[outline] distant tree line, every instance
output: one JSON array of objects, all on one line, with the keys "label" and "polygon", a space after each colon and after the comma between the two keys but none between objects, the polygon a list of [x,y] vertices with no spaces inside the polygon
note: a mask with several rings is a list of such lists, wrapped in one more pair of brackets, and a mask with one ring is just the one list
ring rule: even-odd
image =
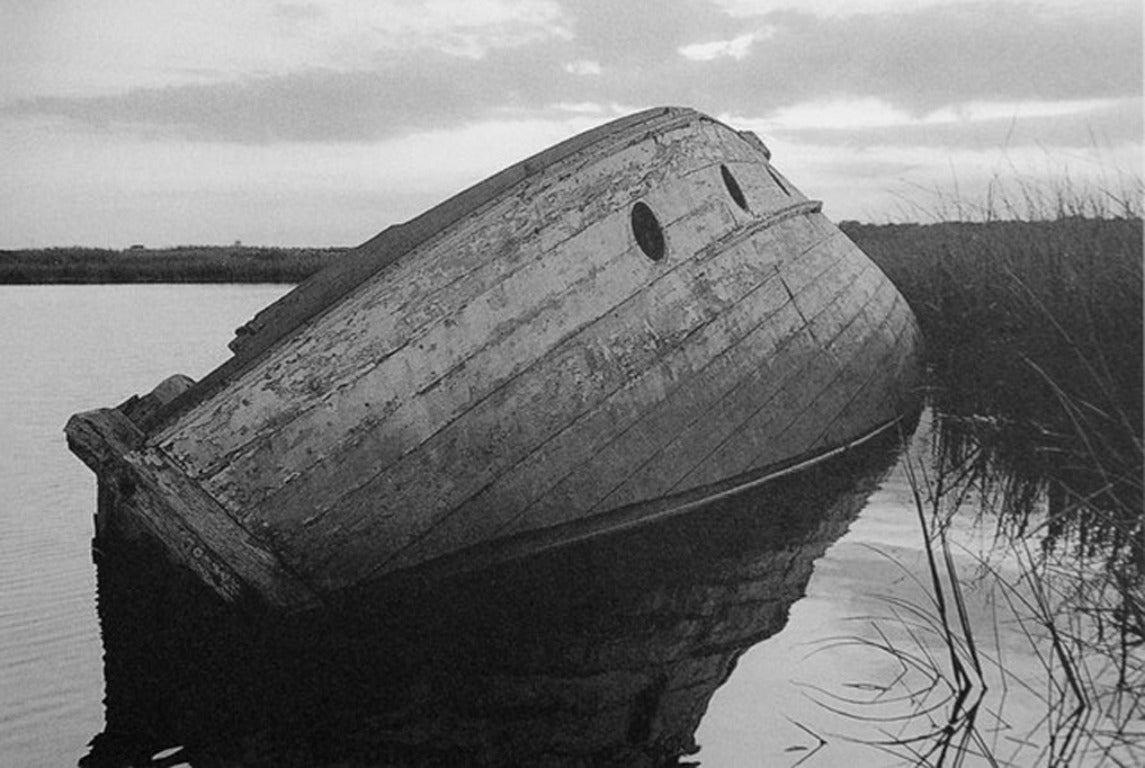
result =
[{"label": "distant tree line", "polygon": [[91,283],[296,283],[337,260],[349,248],[285,248],[235,246],[180,246],[163,249],[150,249],[134,246],[124,251],[78,247],[0,251],[0,284]]}]

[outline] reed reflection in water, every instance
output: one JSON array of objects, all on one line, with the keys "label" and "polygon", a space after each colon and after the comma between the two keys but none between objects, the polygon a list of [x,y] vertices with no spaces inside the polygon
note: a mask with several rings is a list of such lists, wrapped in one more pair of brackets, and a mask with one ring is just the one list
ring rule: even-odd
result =
[{"label": "reed reflection in water", "polygon": [[[876,764],[1020,766],[1035,765],[1145,765],[1145,517],[1142,513],[1140,378],[1115,373],[1135,387],[1114,386],[1094,379],[1092,368],[1075,364],[1072,350],[1057,361],[1044,352],[1036,360],[1008,347],[996,354],[960,348],[937,360],[926,415],[901,463],[846,538],[847,549],[863,542],[886,559],[881,574],[832,550],[839,594],[868,593],[869,600],[818,625],[841,628],[827,638],[801,621],[809,606],[802,602],[783,635],[788,648],[801,637],[810,663],[787,663],[788,675],[800,679],[814,708],[785,716],[805,731],[802,750],[818,749],[831,756],[816,764],[837,764],[840,753]],[[887,492],[897,487],[899,498],[891,507],[915,509],[914,546],[904,546],[882,532],[866,532]],[[730,689],[758,686],[766,670],[782,666],[783,651],[764,643],[743,660]],[[1139,357],[1110,357],[1140,371]],[[865,588],[843,583],[861,571]],[[1045,375],[1052,364],[1058,378]]]},{"label": "reed reflection in water", "polygon": [[890,435],[816,468],[682,518],[436,583],[392,583],[337,609],[275,620],[227,612],[145,550],[101,545],[98,561],[99,611],[105,652],[106,726],[81,764],[90,768],[135,765],[570,765],[670,765],[697,750],[694,734],[714,691],[728,678],[743,651],[784,627],[790,605],[803,595],[815,561],[846,529],[895,460],[900,438]]}]

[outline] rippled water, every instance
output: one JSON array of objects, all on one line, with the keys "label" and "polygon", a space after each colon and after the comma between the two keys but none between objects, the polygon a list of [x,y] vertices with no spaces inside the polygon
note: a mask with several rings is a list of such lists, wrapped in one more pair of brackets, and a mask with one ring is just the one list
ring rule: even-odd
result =
[{"label": "rippled water", "polygon": [[16,766],[73,765],[104,721],[102,652],[95,605],[95,571],[90,554],[95,477],[67,451],[62,426],[73,412],[116,403],[180,370],[199,377],[225,359],[232,330],[286,290],[283,286],[0,286],[0,764]]},{"label": "rippled water", "polygon": [[[933,589],[904,454],[918,471],[934,465],[931,415],[925,412],[906,455],[895,440],[692,518],[564,550],[441,585],[369,596],[347,611],[275,623],[222,613],[185,585],[153,579],[148,552],[127,552],[101,560],[98,574],[90,552],[95,479],[66,449],[61,428],[71,413],[122,401],[178,371],[197,378],[223,360],[232,330],[286,290],[283,286],[0,287],[0,664],[0,764],[7,765],[301,765],[455,765],[475,760],[513,764],[653,764],[685,755],[705,766],[891,764],[919,747],[883,751],[869,743],[941,729],[956,701],[926,699],[926,685],[903,672],[903,650],[930,660],[921,667],[946,668],[943,641],[923,631]],[[1014,558],[995,554],[994,527],[974,524],[974,502],[951,522],[954,564],[983,653],[1015,674],[1001,687],[993,682],[966,761],[986,750],[1017,766],[1041,761],[1030,735],[1042,730],[1045,699],[1018,684],[1042,685],[1036,643],[1004,626],[998,583],[1019,582]],[[885,708],[906,686],[915,697]],[[876,646],[889,637],[898,654]]]}]

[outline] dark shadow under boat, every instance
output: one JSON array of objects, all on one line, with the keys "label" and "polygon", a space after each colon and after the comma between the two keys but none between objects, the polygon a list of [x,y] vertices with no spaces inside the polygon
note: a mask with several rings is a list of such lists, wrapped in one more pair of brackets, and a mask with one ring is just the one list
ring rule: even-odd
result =
[{"label": "dark shadow under boat", "polygon": [[790,606],[803,595],[815,561],[846,530],[898,456],[900,434],[891,433],[804,471],[688,515],[459,576],[391,584],[339,606],[291,616],[251,614],[225,605],[188,574],[168,566],[162,553],[122,545],[97,552],[100,615],[105,650],[106,726],[80,764],[89,768],[135,765],[252,766],[275,765],[665,765],[697,751],[694,735],[711,697],[746,649],[783,629]]}]

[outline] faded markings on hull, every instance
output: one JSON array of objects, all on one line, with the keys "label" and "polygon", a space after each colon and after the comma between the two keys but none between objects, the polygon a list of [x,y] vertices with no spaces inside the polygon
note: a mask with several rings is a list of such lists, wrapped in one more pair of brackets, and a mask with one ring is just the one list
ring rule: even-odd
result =
[{"label": "faded markings on hull", "polygon": [[852,388],[853,395],[841,408],[833,421],[825,426],[818,442],[824,445],[834,445],[846,439],[846,429],[870,413],[886,413],[888,418],[899,411],[909,394],[899,388],[906,365],[915,364],[915,340],[910,332],[913,327],[905,310],[905,303],[897,293],[892,307],[876,331],[866,343],[868,349],[882,348],[882,357],[875,359],[867,378],[857,389]]},{"label": "faded markings on hull", "polygon": [[[495,203],[486,211],[426,243],[416,256],[392,264],[365,290],[360,290],[266,360],[245,373],[232,389],[203,403],[156,439],[196,477],[206,475],[229,462],[235,451],[254,439],[275,433],[283,420],[329,397],[370,363],[393,352],[431,322],[457,323],[456,314],[480,294],[495,288],[519,269],[532,265],[545,252],[576,236],[610,209],[601,202],[624,207],[670,173],[681,173],[680,160],[665,161],[655,174],[632,185],[632,170],[652,161],[650,153],[672,158],[688,154],[674,151],[674,144],[687,138],[684,132],[677,137],[641,142],[580,170],[582,174],[540,192],[530,205],[522,205],[519,198],[531,196],[529,189]],[[344,339],[346,348],[357,348],[355,356],[342,356],[343,347],[330,348],[330,339]],[[542,203],[561,213],[554,222],[537,212]],[[710,183],[701,197],[710,200],[716,197]],[[210,435],[210,450],[202,450],[203,435]],[[624,242],[624,233],[613,232],[614,242]],[[548,174],[532,185],[550,184]],[[367,327],[359,324],[362,316],[371,318]],[[552,269],[551,259],[542,268]]]},{"label": "faded markings on hull", "polygon": [[[697,467],[687,485],[700,486],[717,481],[721,476],[736,475],[812,449],[820,431],[806,421],[809,411],[820,417],[819,400],[825,398],[822,410],[830,410],[827,404],[836,391],[832,384],[838,373],[852,367],[876,371],[877,362],[854,354],[845,356],[823,350],[811,357],[808,365],[784,385],[774,400],[753,414],[744,416],[736,426],[732,438],[726,441]],[[874,414],[864,414],[867,429],[874,426],[881,420]],[[861,424],[851,423],[848,430],[853,434],[861,431]],[[848,326],[856,336],[861,336],[859,327],[852,323]],[[817,350],[827,338],[810,343]],[[844,340],[848,335],[844,329],[839,338]],[[808,327],[807,339],[814,339]],[[888,285],[887,290],[893,293],[893,287]],[[885,418],[893,416],[893,410]],[[845,382],[839,382],[841,389]]]},{"label": "faded markings on hull", "polygon": [[[514,468],[515,474],[507,481],[501,478],[481,490],[476,499],[446,517],[445,521],[432,529],[430,537],[418,542],[418,550],[428,546],[433,549],[432,541],[449,540],[446,551],[456,543],[455,539],[477,538],[515,516],[522,505],[536,499],[537,489],[553,483],[547,479],[553,470],[545,463],[558,468],[573,466],[592,453],[585,453],[653,403],[668,396],[679,381],[703,365],[698,363],[690,369],[679,367],[669,358],[645,372],[619,392],[619,397],[607,399],[600,410],[578,418],[578,422],[554,437],[555,445],[545,442],[524,460],[523,468]],[[690,337],[685,348],[680,351],[681,360],[697,361],[730,345],[726,341],[713,345]],[[762,233],[755,241],[756,252],[769,259],[791,243],[778,241],[773,233]],[[736,371],[725,370],[706,379],[701,391],[707,397],[735,381]],[[764,335],[783,337],[789,328],[773,318],[763,330]],[[768,284],[773,298],[768,300],[772,306],[780,306],[786,298],[786,292],[773,281]],[[740,323],[738,316],[747,303],[729,311],[711,326],[719,328],[721,319]],[[791,328],[799,323],[791,307]],[[756,320],[755,331],[760,331],[757,314],[750,315]],[[416,555],[403,553],[401,560],[405,560]],[[771,346],[767,351],[774,348],[775,338],[770,338]],[[695,399],[695,392],[689,391],[686,395]],[[635,392],[645,393],[636,398],[631,397]],[[673,365],[663,372],[663,365]],[[753,366],[758,355],[749,361]]]},{"label": "faded markings on hull", "polygon": [[[784,331],[797,326],[800,321],[777,278],[773,276],[730,312],[702,327],[681,345],[607,398],[597,408],[583,414],[455,510],[391,563],[395,567],[422,559],[429,552],[454,550],[469,541],[518,530],[525,509],[559,485],[570,473],[569,467],[579,467],[594,459],[615,467],[633,459],[627,449],[614,456],[616,439],[609,441],[607,435],[623,436],[633,430],[652,435],[658,427],[647,413],[650,402],[677,402],[677,407],[656,409],[677,420],[733,384],[742,371],[775,347]],[[577,496],[573,493],[563,511],[572,512],[576,507]]]},{"label": "faded markings on hull", "polygon": [[[537,352],[556,342],[562,336],[608,311],[617,302],[641,289],[647,281],[648,267],[635,258],[613,259],[595,270],[591,261],[564,294],[554,294],[540,285],[521,280],[503,284],[459,313],[456,323],[444,324],[376,366],[340,391],[336,407],[315,409],[282,428],[259,451],[228,466],[207,482],[212,491],[239,509],[260,503],[267,493],[283,486],[293,474],[306,472],[321,461],[337,461],[377,429],[386,435],[383,453],[372,453],[371,464],[385,466],[428,438],[461,409],[534,360]],[[489,339],[475,351],[473,337]],[[285,493],[295,493],[298,489],[282,488]],[[547,264],[564,261],[548,258]]]},{"label": "faded markings on hull", "polygon": [[[611,430],[616,434],[602,449],[575,454],[576,439],[566,441],[571,447],[550,457],[548,444],[443,520],[386,567],[399,568],[480,540],[555,524],[600,511],[727,478],[727,467],[709,463],[706,468],[715,470],[715,478],[698,477],[686,484],[680,474],[692,470],[706,454],[704,447],[731,431],[764,402],[775,410],[773,422],[787,417],[790,423],[767,442],[769,448],[746,463],[745,471],[826,444],[824,422],[847,417],[846,406],[861,391],[877,391],[887,400],[882,388],[871,390],[871,379],[881,379],[882,360],[875,358],[858,365],[869,348],[886,342],[870,338],[867,345],[856,350],[851,342],[870,331],[869,310],[886,311],[873,294],[896,296],[892,286],[862,256],[837,261],[832,301],[811,319],[814,324],[839,313],[827,311],[845,302],[851,309],[851,322],[833,325],[836,334],[828,348],[835,344],[850,352],[832,360],[817,352],[813,356],[822,366],[820,384],[832,377],[817,395],[782,405],[778,400],[768,403],[768,392],[776,393],[783,387],[812,392],[806,382],[808,355],[788,350],[802,342],[805,349],[819,349],[794,306],[779,298],[786,321],[773,314],[748,337],[721,353],[705,369],[662,396],[663,403],[635,423],[610,409],[608,401],[583,420],[583,429],[570,428],[561,436],[599,438]],[[855,416],[845,426],[847,437],[875,423],[870,411],[851,409]],[[728,411],[729,401],[722,398],[733,382],[740,395],[739,411]],[[800,425],[799,411],[790,416],[784,408],[808,410],[814,405],[824,409]],[[861,273],[864,289],[845,294],[845,280]],[[553,485],[552,469],[580,465]],[[889,419],[898,411],[887,401],[874,411]],[[702,340],[689,339],[687,350],[705,350]],[[635,385],[656,374],[655,367]]]},{"label": "faded markings on hull", "polygon": [[[793,417],[788,397],[792,391],[811,398],[817,393],[816,371],[828,374],[838,370],[840,364],[824,352],[811,329],[817,319],[830,314],[830,309],[843,298],[851,299],[843,286],[836,286],[835,293],[822,298],[818,311],[812,314],[809,307],[800,312],[794,326],[782,329],[788,333],[770,359],[764,358],[728,394],[705,411],[690,414],[690,422],[684,430],[667,433],[665,444],[598,501],[588,511],[597,512],[707,484],[721,478],[709,478],[695,469],[714,464],[724,477],[752,468],[751,463],[738,471],[726,471],[744,458],[734,438],[755,420],[757,429],[762,414],[765,424],[776,424]],[[822,273],[844,272],[845,258]],[[811,446],[805,445],[790,455],[799,454]],[[794,303],[798,307],[802,294],[795,294]],[[834,248],[836,256],[846,255]]]},{"label": "faded markings on hull", "polygon": [[[599,286],[615,291],[648,273],[648,264],[630,253],[609,253],[605,246],[626,242],[626,218],[620,215],[576,236],[584,242],[563,242],[560,257],[541,255],[447,316],[419,338],[408,339],[386,313],[376,325],[389,332],[382,344],[366,344],[365,353],[319,356],[316,368],[295,382],[277,379],[273,395],[280,396],[275,407],[264,404],[262,410],[276,415],[263,421],[261,437],[248,449],[224,455],[204,467],[189,450],[221,450],[220,442],[250,430],[236,414],[234,403],[264,401],[268,393],[257,390],[269,374],[231,397],[232,411],[205,441],[202,432],[163,445],[237,515],[242,517],[270,491],[283,485],[355,441],[405,407],[408,441],[415,445],[435,431],[432,411],[416,400],[423,391],[465,364],[469,390],[460,399],[464,403],[480,396],[481,387],[473,385],[474,373],[463,355],[484,349],[472,341],[493,335],[486,347],[498,342],[496,335],[516,332],[537,314],[526,311],[531,301],[557,318],[549,326],[558,336],[565,332],[558,323],[575,305],[573,290],[591,291],[594,306],[609,300]],[[660,208],[690,211],[689,225],[701,239],[730,223],[725,206],[711,203],[723,197],[715,169],[706,167],[692,173],[695,183],[673,185],[649,196]],[[527,366],[531,351],[545,348],[545,339],[535,331],[544,324],[533,323],[531,338],[514,349],[503,344],[492,366],[503,379],[516,373],[502,362],[508,360]],[[291,361],[304,356],[316,340],[344,339],[342,346],[364,343],[349,329],[324,322],[311,332]],[[355,380],[330,380],[329,367],[346,369],[348,360],[350,370],[367,371]],[[585,275],[564,295],[554,299],[548,286],[571,283],[579,275]],[[601,252],[620,262],[605,265],[623,278],[598,273]],[[377,315],[379,307],[363,306],[360,298],[347,306],[350,314],[366,309]],[[320,402],[303,403],[328,390]],[[371,364],[374,355],[385,359]],[[296,401],[284,406],[288,396]]]},{"label": "faded markings on hull", "polygon": [[[505,444],[517,450],[517,456],[528,453],[528,442],[521,433],[522,424],[530,423],[529,412],[536,412],[543,421],[548,415],[540,402],[526,402],[510,408],[508,400],[499,400],[488,428],[471,425],[469,433],[460,435],[471,444],[454,443],[442,453],[438,447],[428,443],[406,462],[405,481],[397,481],[392,472],[353,495],[361,497],[352,508],[344,504],[325,513],[334,526],[319,521],[312,531],[305,531],[291,546],[302,552],[311,552],[318,543],[329,548],[325,563],[315,561],[299,564],[302,569],[333,586],[360,578],[364,569],[376,570],[385,560],[385,553],[398,551],[407,542],[414,542],[442,518],[450,521],[432,541],[446,548],[419,553],[413,550],[387,567],[410,563],[449,551],[460,543],[478,541],[483,522],[467,528],[465,519],[476,520],[472,515],[449,515],[456,503],[491,481],[489,474],[507,462],[498,452]],[[558,519],[577,512],[585,490],[593,488],[593,478],[587,478],[567,499],[571,504],[554,505]],[[451,469],[444,478],[432,475],[443,466],[459,467],[458,473],[467,474],[470,463],[481,469],[468,480],[457,478]],[[830,258],[789,261],[811,271],[830,268]],[[788,340],[788,344],[802,343],[805,350],[819,349],[815,340],[809,335]],[[802,219],[800,225],[817,238],[824,230],[819,223]],[[576,402],[577,391],[549,398],[552,403]],[[482,434],[493,436],[490,445],[478,450],[471,443]],[[618,456],[612,466],[630,467],[631,456]],[[508,424],[496,413],[513,412],[515,422]],[[556,522],[529,515],[530,525]],[[653,444],[659,441],[656,435],[646,434],[644,441]],[[283,518],[276,519],[275,526],[281,530]],[[814,285],[813,280],[806,280],[803,287]],[[795,245],[789,240],[782,245],[789,248]],[[823,357],[821,351],[805,353]],[[767,249],[774,255],[778,247]],[[793,325],[802,318],[792,317]],[[503,429],[518,430],[505,434]]]},{"label": "faded markings on hull", "polygon": [[[337,459],[316,467],[301,483],[286,487],[276,495],[286,500],[285,506],[273,497],[263,506],[276,520],[288,519],[291,509],[319,510],[335,501],[352,486],[370,478],[433,435],[414,432],[418,428],[435,433],[534,364],[541,354],[556,346],[565,337],[582,331],[613,311],[615,307],[651,289],[664,306],[696,312],[688,287],[694,284],[695,263],[686,261],[669,271],[662,272],[650,285],[647,276],[652,268],[644,259],[630,252],[623,258],[614,261],[616,274],[602,272],[577,285],[567,294],[545,301],[554,321],[539,329],[536,319],[529,327],[520,326],[499,345],[484,348],[430,388],[409,399],[380,429],[363,430],[359,441],[337,455]],[[738,280],[751,278],[749,266],[726,259],[724,283],[738,290]],[[595,346],[603,354],[617,355],[615,339],[600,339]],[[716,291],[709,299],[714,314],[728,302]],[[685,276],[675,271],[690,263]],[[411,429],[408,438],[401,430],[404,423]],[[690,220],[682,224],[695,227],[696,221]],[[503,417],[516,419],[510,412]]]},{"label": "faded markings on hull", "polygon": [[[365,568],[364,559],[395,552],[440,516],[491,481],[504,467],[514,464],[597,402],[636,377],[695,330],[725,313],[748,291],[774,274],[774,261],[760,259],[754,248],[742,247],[713,254],[710,259],[684,259],[641,292],[561,346],[525,376],[515,378],[409,456],[345,498],[302,533],[299,550],[310,551],[319,541],[337,553],[337,568]],[[378,499],[385,499],[386,508],[401,515],[379,519]],[[361,524],[350,534],[329,527]],[[299,512],[314,508],[307,500],[298,505]],[[288,520],[281,515],[274,520],[277,527]],[[332,485],[328,480],[318,485],[324,490]],[[443,474],[437,467],[457,468]],[[689,245],[700,248],[702,237]]]},{"label": "faded markings on hull", "polygon": [[159,454],[135,449],[142,444],[144,435],[119,409],[104,409],[73,415],[66,428],[70,447],[100,476],[100,526],[146,532],[161,543],[172,561],[187,567],[225,600],[236,601],[254,594],[278,607],[302,607],[316,603],[316,595],[292,573],[284,570],[276,557],[236,522],[210,497]]},{"label": "faded markings on hull", "polygon": [[661,107],[643,111],[588,131],[546,149],[508,168],[461,192],[405,223],[391,226],[340,260],[338,264],[322,271],[256,315],[229,344],[237,355],[199,383],[206,385],[191,393],[184,405],[183,413],[233,380],[259,358],[262,351],[289,337],[302,325],[341,301],[359,285],[421,245],[459,222],[486,214],[489,205],[503,199],[522,183],[532,180],[540,171],[555,171],[580,163],[587,157],[616,152],[643,139],[650,132],[668,132],[679,126],[688,125],[705,118],[693,110]]},{"label": "faded markings on hull", "polygon": [[[788,424],[765,443],[766,447],[753,455],[749,452],[744,471],[764,467],[787,456],[833,445],[822,442],[822,436],[832,423],[844,417],[846,407],[871,379],[884,379],[886,358],[895,353],[876,335],[869,332],[865,335],[856,331],[860,326],[854,323],[848,331],[841,334],[839,338],[849,340],[840,346],[848,352],[839,354],[843,362],[818,380],[819,390],[815,397],[805,399]],[[889,420],[898,412],[897,403],[886,397],[886,389],[880,388],[885,400],[879,407],[856,414],[857,418],[848,424],[848,431],[852,434],[861,431],[865,426]],[[708,466],[708,477],[713,482],[719,478],[720,467]]]},{"label": "faded markings on hull", "polygon": [[[562,522],[584,514],[601,502],[613,490],[650,462],[669,440],[695,424],[696,415],[713,406],[710,400],[718,400],[742,384],[742,379],[733,379],[720,388],[700,389],[725,372],[725,365],[715,365],[693,386],[687,388],[619,435],[583,465],[567,476],[541,499],[533,503],[509,530],[515,531]],[[793,334],[802,324],[802,320],[789,301],[781,311],[769,318],[766,327],[741,350],[746,353],[758,352],[762,355],[774,355],[776,360],[768,364],[768,371],[780,373],[784,367],[797,365],[798,353],[791,355]],[[703,447],[695,444],[684,448],[688,454]],[[657,467],[656,472],[671,472],[670,465]],[[735,359],[719,358],[730,365]],[[753,363],[751,356],[745,356],[744,362]],[[710,434],[706,429],[700,429],[704,436]]]},{"label": "faded markings on hull", "polygon": [[[719,330],[722,321],[751,325],[737,331],[738,340],[722,339],[714,346],[703,333],[688,337],[679,353],[682,360],[695,359],[700,365],[678,367],[668,382],[654,365],[621,391],[630,397],[609,398],[586,416],[581,429],[565,429],[564,449],[550,452],[544,442],[509,477],[480,491],[479,498],[454,510],[447,507],[440,523],[412,515],[410,521],[429,532],[414,537],[415,544],[382,568],[400,567],[487,537],[557,523],[585,513],[606,491],[632,474],[636,462],[674,435],[700,410],[758,367],[760,362],[790,342],[790,334],[805,323],[775,278],[766,282],[766,294],[746,297],[710,325]],[[742,243],[742,250],[774,254],[781,245],[796,249],[808,237],[821,244],[820,229],[803,219],[795,219],[787,228],[762,231],[755,242]],[[579,438],[596,449],[581,459],[582,466],[569,475],[576,451],[568,442]],[[805,262],[815,268],[829,269],[833,262],[819,259]],[[537,500],[538,489],[545,502],[521,514],[522,509]],[[609,483],[606,473],[616,473],[617,479]],[[836,263],[846,255],[836,250]],[[548,466],[536,459],[551,457]],[[628,410],[615,408],[628,402]]]},{"label": "faded markings on hull", "polygon": [[[167,451],[184,462],[195,476],[209,474],[231,460],[236,450],[275,431],[288,419],[336,393],[345,381],[403,346],[427,323],[463,304],[530,261],[534,255],[526,243],[504,252],[504,258],[488,260],[488,254],[459,244],[455,247],[431,252],[417,262],[418,270],[405,260],[391,265],[379,279],[384,290],[358,291],[243,375],[232,387],[201,404],[156,438]],[[496,229],[506,242],[522,237],[528,222],[512,227],[504,220],[514,207],[504,200],[485,224],[485,236],[495,237],[489,230]],[[201,446],[204,436],[209,436],[211,446]],[[343,354],[348,348],[356,351],[350,357]],[[369,324],[361,323],[362,317],[370,317]]]},{"label": "faded markings on hull", "polygon": [[[789,367],[798,365],[803,351],[799,344],[799,332],[806,322],[795,303],[788,303],[775,317],[770,317],[744,350],[743,366],[732,371],[714,369],[709,376],[702,377],[677,400],[670,399],[657,406],[640,425],[637,433],[623,436],[624,440],[608,445],[597,460],[568,477],[540,508],[530,511],[525,527],[559,522],[590,510],[609,491],[639,468],[638,459],[650,460],[658,448],[677,437],[683,427],[692,426],[696,433],[694,442],[681,444],[685,459],[703,450],[703,441],[718,438],[720,422],[697,418],[703,409],[726,402],[723,396],[739,391],[754,408],[766,397],[766,392],[783,381]],[[656,471],[663,474],[672,474],[671,462],[665,466],[658,463]],[[750,381],[764,386],[762,392],[744,385]]]}]

